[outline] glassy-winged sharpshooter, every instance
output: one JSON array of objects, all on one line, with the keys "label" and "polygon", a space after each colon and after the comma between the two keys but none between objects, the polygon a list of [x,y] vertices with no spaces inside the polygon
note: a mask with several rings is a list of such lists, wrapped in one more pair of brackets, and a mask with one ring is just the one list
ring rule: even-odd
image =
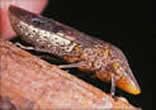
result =
[{"label": "glassy-winged sharpshooter", "polygon": [[[37,50],[44,52],[50,53],[62,58],[67,62],[71,64],[67,67],[71,67],[76,64],[78,64],[76,66],[81,70],[85,71],[89,71],[96,75],[98,78],[104,81],[108,82],[112,82],[112,85],[116,84],[115,85],[123,90],[124,90],[129,93],[136,95],[142,92],[130,68],[127,60],[125,56],[121,50],[113,45],[109,43],[95,38],[78,31],[78,30],[72,28],[62,24],[52,19],[49,19],[45,17],[35,14],[25,10],[14,6],[10,6],[9,11],[9,16],[11,23],[12,26],[14,30],[24,41],[29,43],[34,46],[34,49]],[[114,90],[114,86],[113,85],[112,91],[113,94]]]}]

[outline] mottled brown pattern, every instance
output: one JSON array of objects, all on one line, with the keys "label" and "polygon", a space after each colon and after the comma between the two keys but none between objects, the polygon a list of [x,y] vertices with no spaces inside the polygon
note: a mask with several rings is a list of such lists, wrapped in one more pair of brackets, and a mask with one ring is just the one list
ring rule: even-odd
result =
[{"label": "mottled brown pattern", "polygon": [[[9,9],[9,15],[13,28],[16,32],[19,36],[20,35],[23,40],[31,44],[35,47],[35,50],[46,52],[50,53],[63,58],[69,63],[84,62],[85,65],[77,67],[83,70],[90,71],[95,74],[96,74],[98,78],[102,79],[104,81],[111,81],[113,75],[115,77],[115,81],[120,80],[117,85],[119,88],[123,89],[128,92],[133,94],[137,94],[140,93],[140,88],[130,68],[127,60],[125,56],[121,50],[113,45],[104,41],[95,38],[78,31],[77,30],[70,27],[64,25],[52,19],[49,19],[42,16],[37,15],[22,9],[12,6]],[[121,81],[123,78],[125,80]],[[125,83],[126,85],[123,84]]]},{"label": "mottled brown pattern", "polygon": [[[81,49],[74,49],[70,55],[66,56],[65,55],[65,60],[71,63],[79,62],[83,62],[87,65],[85,66],[80,66],[79,68],[84,71],[89,71],[96,74],[99,78],[99,76],[104,76],[100,78],[106,81],[110,81],[111,79],[112,74],[115,74],[116,79],[119,79],[122,75],[123,73],[120,74],[116,73],[113,67],[113,63],[117,62],[121,63],[125,60],[127,59],[123,58],[125,59],[120,59],[118,58],[123,56],[121,56],[115,52],[114,51],[114,47],[110,46],[112,45],[108,43],[104,43],[100,45],[92,45],[92,47],[84,47],[86,46],[79,48]],[[97,75],[97,74],[101,74],[102,75]],[[115,54],[117,55],[114,55]]]}]

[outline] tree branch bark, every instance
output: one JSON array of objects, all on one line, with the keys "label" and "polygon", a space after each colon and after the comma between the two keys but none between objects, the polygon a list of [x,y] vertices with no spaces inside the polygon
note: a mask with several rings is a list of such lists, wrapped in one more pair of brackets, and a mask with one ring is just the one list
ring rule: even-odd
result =
[{"label": "tree branch bark", "polygon": [[7,41],[0,41],[0,95],[5,99],[9,100],[13,104],[20,110],[54,110],[61,109],[68,110],[86,110],[111,109],[134,110],[139,109],[128,103],[128,101],[124,98],[119,98],[117,97],[113,98],[109,95],[87,83],[64,71],[59,69],[56,65],[53,65],[46,62],[17,47],[11,43]]}]

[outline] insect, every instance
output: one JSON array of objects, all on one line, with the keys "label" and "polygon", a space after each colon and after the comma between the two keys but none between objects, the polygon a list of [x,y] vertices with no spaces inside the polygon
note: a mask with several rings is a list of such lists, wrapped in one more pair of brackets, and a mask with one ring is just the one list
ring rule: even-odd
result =
[{"label": "insect", "polygon": [[34,46],[33,47],[32,49],[34,49],[38,51],[50,53],[54,55],[64,59],[67,62],[71,64],[67,65],[61,65],[60,68],[76,67],[83,71],[87,71],[91,72],[97,76],[97,78],[98,78],[106,82],[111,82],[112,86],[111,90],[111,94],[114,95],[115,89],[115,85],[121,89],[129,93],[136,95],[141,93],[141,90],[131,70],[127,60],[125,56],[121,50],[115,46],[107,42],[94,38],[68,26],[62,24],[52,19],[49,19],[45,17],[32,13],[21,8],[19,8],[15,6],[10,6],[9,11],[9,16],[11,23],[12,26],[14,30],[25,42],[29,43]]}]

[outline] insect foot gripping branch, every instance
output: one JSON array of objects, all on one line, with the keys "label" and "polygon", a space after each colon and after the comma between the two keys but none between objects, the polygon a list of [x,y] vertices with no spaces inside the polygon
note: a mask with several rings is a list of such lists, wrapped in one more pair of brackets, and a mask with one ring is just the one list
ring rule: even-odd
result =
[{"label": "insect foot gripping branch", "polygon": [[[112,85],[116,85],[123,90],[124,90],[129,93],[136,95],[142,92],[135,78],[132,73],[127,60],[123,53],[122,54],[121,50],[111,44],[104,41],[99,40],[93,37],[91,37],[70,27],[64,25],[52,19],[49,19],[45,17],[37,15],[20,8],[14,6],[10,6],[9,11],[9,16],[11,23],[12,26],[14,30],[25,42],[29,43],[34,46],[34,49],[43,52],[51,53],[52,54],[62,58],[66,61],[71,64],[66,67],[77,67],[81,70],[85,71],[89,71],[96,75],[98,78],[104,81],[113,83]],[[115,90],[114,86],[112,90]]]}]

